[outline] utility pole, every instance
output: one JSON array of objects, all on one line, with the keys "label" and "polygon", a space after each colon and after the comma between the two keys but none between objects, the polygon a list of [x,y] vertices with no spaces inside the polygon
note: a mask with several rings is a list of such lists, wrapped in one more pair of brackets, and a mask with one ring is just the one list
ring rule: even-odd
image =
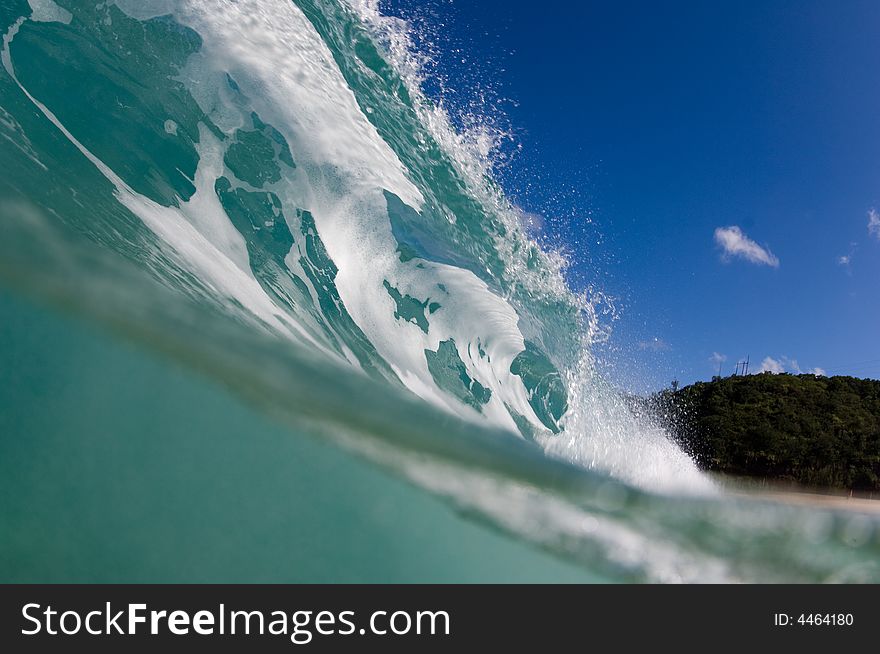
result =
[{"label": "utility pole", "polygon": [[741,374],[744,376],[748,374],[750,363],[750,354],[746,360],[737,362],[735,371],[734,376]]}]

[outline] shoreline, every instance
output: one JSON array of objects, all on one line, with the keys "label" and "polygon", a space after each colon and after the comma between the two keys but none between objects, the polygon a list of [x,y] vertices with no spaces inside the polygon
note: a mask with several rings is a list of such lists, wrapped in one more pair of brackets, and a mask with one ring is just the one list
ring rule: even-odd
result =
[{"label": "shoreline", "polygon": [[715,474],[711,476],[720,484],[724,491],[733,495],[753,499],[762,499],[792,505],[831,509],[840,509],[863,513],[880,514],[880,492],[864,492],[856,494],[848,490],[801,487],[791,483],[732,476],[721,474]]},{"label": "shoreline", "polygon": [[845,495],[825,494],[820,492],[801,490],[792,490],[784,491],[778,490],[761,493],[766,497],[785,503],[799,505],[839,509],[876,514],[880,514],[880,497],[872,498]]},{"label": "shoreline", "polygon": [[741,488],[737,489],[729,488],[730,492],[736,495],[753,498],[759,498],[791,505],[806,506],[816,508],[839,509],[863,513],[880,514],[880,493],[876,498],[845,495],[811,489],[757,489]]}]

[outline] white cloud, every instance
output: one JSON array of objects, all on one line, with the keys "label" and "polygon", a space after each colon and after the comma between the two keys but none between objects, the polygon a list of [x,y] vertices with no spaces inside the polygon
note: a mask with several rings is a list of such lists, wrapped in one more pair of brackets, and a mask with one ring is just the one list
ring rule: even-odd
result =
[{"label": "white cloud", "polygon": [[714,369],[717,369],[720,365],[726,361],[728,357],[724,354],[723,354],[714,351],[708,359],[709,363],[711,363]]},{"label": "white cloud", "polygon": [[785,372],[785,368],[782,362],[775,359],[767,355],[762,362],[760,372],[769,372],[775,374],[779,374]]},{"label": "white cloud", "polygon": [[847,274],[852,274],[851,268],[858,245],[857,241],[850,243],[849,251],[845,254],[840,256],[836,259],[836,263],[840,266],[844,268]]},{"label": "white cloud", "polygon": [[794,374],[811,374],[819,376],[827,376],[824,368],[816,367],[803,371],[800,366],[798,360],[784,355],[777,358],[769,356],[765,357],[761,364],[759,373],[768,372],[778,374],[786,372]]},{"label": "white cloud", "polygon": [[725,258],[740,257],[752,263],[760,265],[765,265],[776,268],[780,265],[779,259],[768,249],[751,240],[739,227],[735,226],[720,227],[715,230],[714,237],[717,244],[722,248]]},{"label": "white cloud", "polygon": [[869,234],[874,236],[880,241],[880,212],[879,214],[875,208],[871,208],[868,213],[868,222],[867,226]]},{"label": "white cloud", "polygon": [[649,341],[643,341],[639,342],[638,346],[640,350],[650,350],[656,352],[671,350],[671,346],[663,340],[655,337]]}]

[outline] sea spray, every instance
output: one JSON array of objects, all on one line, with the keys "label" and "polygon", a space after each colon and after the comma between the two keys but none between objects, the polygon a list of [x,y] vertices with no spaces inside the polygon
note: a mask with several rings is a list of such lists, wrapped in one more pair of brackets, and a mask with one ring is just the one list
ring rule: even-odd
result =
[{"label": "sea spray", "polygon": [[374,3],[342,4],[328,0],[218,2],[58,4],[71,20],[34,21],[27,2],[3,8],[3,70],[0,77],[3,230],[0,273],[6,283],[100,322],[218,381],[272,417],[343,446],[451,502],[467,514],[612,578],[672,581],[773,579],[822,580],[846,570],[865,579],[877,574],[861,565],[877,556],[876,522],[867,521],[867,537],[850,546],[851,516],[830,514],[821,540],[803,540],[804,511],[720,494],[658,426],[633,410],[598,375],[590,353],[597,333],[599,291],[570,292],[563,281],[566,258],[537,244],[492,176],[495,137],[489,127],[457,132],[443,106],[428,101],[420,88],[424,73],[408,39],[406,24],[380,16]]}]

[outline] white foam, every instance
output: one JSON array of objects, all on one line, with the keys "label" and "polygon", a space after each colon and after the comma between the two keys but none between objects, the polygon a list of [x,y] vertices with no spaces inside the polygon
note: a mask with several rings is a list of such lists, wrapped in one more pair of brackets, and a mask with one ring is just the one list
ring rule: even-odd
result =
[{"label": "white foam", "polygon": [[[163,2],[156,6],[173,11],[176,20],[198,32],[204,45],[180,76],[201,106],[224,131],[241,127],[251,109],[281,132],[291,146],[297,170],[282,169],[282,179],[269,187],[281,198],[292,233],[301,229],[293,207],[311,211],[321,239],[338,270],[335,283],[347,310],[376,349],[411,391],[432,403],[469,420],[486,420],[514,431],[516,426],[505,404],[530,420],[540,434],[546,431],[532,409],[521,380],[510,373],[511,362],[525,347],[516,310],[470,271],[438,263],[399,260],[383,191],[391,191],[416,210],[426,201],[397,156],[364,115],[325,43],[301,10],[288,0],[230,1],[189,0],[169,6]],[[296,340],[319,345],[308,316],[284,312],[266,293],[251,273],[245,241],[229,220],[212,187],[223,173],[224,143],[200,126],[199,162],[194,181],[196,193],[178,207],[164,207],[135,192],[67,130],[53,113],[23,89],[30,99],[115,186],[117,197],[166,243],[219,295],[232,299],[264,323]],[[692,462],[658,430],[645,426],[593,377],[587,350],[579,367],[569,373],[570,409],[561,435],[538,438],[549,453],[650,488],[706,487]],[[493,392],[480,413],[437,387],[424,354],[452,338],[469,376]],[[456,134],[444,113],[420,106],[420,118],[475,186],[485,174],[486,143],[463,142]],[[442,307],[430,316],[427,334],[416,325],[393,318],[396,307],[383,284],[386,280],[401,293],[438,302]],[[549,264],[543,278],[551,294],[568,293],[558,269]],[[298,264],[303,239],[299,239],[285,260],[292,272],[311,285]],[[518,242],[519,217],[511,210],[512,237],[500,245],[502,256]],[[4,37],[3,63],[14,77],[8,48],[20,21]],[[226,83],[228,73],[242,92],[235,98]],[[512,276],[519,280],[516,259],[507,257]],[[504,198],[486,196],[504,214]],[[353,353],[343,343],[344,359],[354,363]],[[157,9],[148,3],[138,11],[145,16]],[[363,4],[371,12],[375,2]]]},{"label": "white foam", "polygon": [[57,22],[65,24],[69,24],[73,18],[70,12],[56,4],[53,0],[28,0],[32,13],[29,19],[39,22]]},{"label": "white foam", "polygon": [[[235,299],[253,315],[280,332],[312,340],[272,302],[247,268],[246,252],[242,253],[243,241],[238,234],[238,243],[223,223],[229,220],[218,215],[219,203],[213,191],[213,178],[202,169],[216,166],[216,151],[212,150],[210,141],[203,154],[206,165],[196,172],[197,190],[189,202],[178,207],[165,207],[136,192],[108,166],[88,149],[65,127],[54,113],[32,95],[20,82],[14,72],[9,47],[20,25],[20,20],[4,37],[2,63],[21,90],[29,99],[96,168],[115,186],[117,200],[141,218],[148,227],[177,253],[188,266],[198,273],[201,279],[223,297]],[[198,230],[197,225],[207,230],[209,237]]]},{"label": "white foam", "polygon": [[[664,431],[629,410],[619,396],[596,377],[589,348],[606,330],[598,321],[594,303],[606,300],[601,293],[585,293],[580,299],[571,294],[561,273],[567,264],[564,257],[555,252],[542,252],[545,273],[537,276],[524,268],[520,258],[512,253],[513,245],[526,237],[521,233],[522,212],[508,202],[486,179],[491,177],[496,136],[477,121],[477,129],[466,132],[456,131],[443,107],[426,100],[421,90],[424,62],[413,48],[409,26],[405,21],[381,14],[378,0],[346,0],[350,6],[385,46],[385,54],[406,85],[420,119],[432,137],[448,154],[470,186],[472,193],[506,222],[510,232],[508,240],[497,245],[505,258],[510,274],[534,294],[566,298],[582,308],[585,319],[584,347],[579,362],[565,371],[570,409],[564,418],[562,434],[552,435],[540,428],[538,439],[548,453],[587,468],[602,470],[636,485],[656,490],[706,492],[714,487],[688,456],[672,443]],[[537,421],[527,402],[523,387],[501,374],[491,386],[494,390],[503,389],[502,397],[520,413]],[[510,358],[493,354],[493,366],[488,371],[477,361],[467,359],[459,348],[462,357],[480,380],[491,378],[494,371],[509,369]],[[465,293],[451,312],[457,319],[471,315],[469,307],[482,308],[478,293]],[[482,325],[469,324],[471,337],[481,331]],[[491,328],[503,330],[503,325],[495,324]]]},{"label": "white foam", "polygon": [[145,20],[159,16],[173,14],[174,10],[178,3],[177,0],[115,0],[114,4],[125,13],[131,17],[141,20]]},{"label": "white foam", "polygon": [[[426,78],[425,70],[430,68],[431,57],[420,52],[413,46],[412,27],[407,21],[380,13],[380,0],[344,0],[383,47],[383,54],[406,86],[415,112],[427,134],[447,155],[475,199],[506,226],[507,237],[497,239],[495,245],[505,264],[508,276],[537,297],[564,298],[575,301],[562,273],[569,263],[565,257],[554,251],[538,247],[528,236],[522,224],[522,210],[511,204],[498,185],[492,181],[501,143],[510,138],[507,133],[495,127],[483,116],[469,114],[463,117],[469,127],[461,129],[456,127],[444,102],[427,98],[421,88]],[[539,268],[528,266],[522,253],[532,251],[543,261]],[[422,142],[423,136],[417,133],[415,137]],[[456,216],[448,216],[453,223]]]},{"label": "white foam", "polygon": [[[469,374],[493,392],[482,415],[507,428],[516,428],[504,406],[505,402],[540,425],[528,403],[523,385],[508,372],[511,361],[524,347],[515,310],[469,271],[428,262],[421,268],[399,262],[383,191],[390,190],[416,210],[424,203],[422,193],[407,177],[405,167],[361,111],[327,47],[301,10],[286,0],[266,0],[262,2],[187,2],[175,9],[176,18],[200,34],[204,45],[197,66],[186,71],[204,109],[220,116],[223,123],[230,127],[237,122],[222,90],[207,90],[210,67],[214,73],[214,87],[228,73],[264,120],[272,123],[289,140],[298,166],[297,175],[288,174],[272,188],[286,204],[311,210],[324,245],[339,270],[335,282],[350,315],[408,388],[426,400],[472,420],[481,416],[437,388],[426,362],[425,349],[437,350],[441,341],[453,338]],[[426,335],[415,325],[394,319],[395,305],[382,283],[386,281],[421,300],[431,297],[444,307],[429,317],[430,329]],[[478,338],[489,358],[473,357]],[[450,294],[439,297],[438,284],[444,284]]]},{"label": "white foam", "polygon": [[643,416],[637,415],[625,401],[596,376],[591,361],[582,361],[580,365],[569,372],[566,385],[569,390],[570,409],[564,419],[562,432],[552,437],[539,437],[539,441],[547,453],[589,469],[604,471],[631,484],[656,491],[699,494],[714,493],[715,487],[711,480],[699,471],[693,460],[668,438],[668,434]]},{"label": "white foam", "polygon": [[264,114],[276,116],[298,144],[297,152],[316,166],[337,168],[345,173],[340,181],[356,189],[389,189],[413,206],[420,206],[423,200],[420,192],[408,179],[402,164],[359,109],[353,92],[349,89],[328,48],[301,10],[286,0],[264,0],[257,2],[222,0],[204,1],[181,2],[175,11],[175,17],[198,32],[204,41],[204,52],[218,69],[228,71],[258,105],[264,106]]}]

